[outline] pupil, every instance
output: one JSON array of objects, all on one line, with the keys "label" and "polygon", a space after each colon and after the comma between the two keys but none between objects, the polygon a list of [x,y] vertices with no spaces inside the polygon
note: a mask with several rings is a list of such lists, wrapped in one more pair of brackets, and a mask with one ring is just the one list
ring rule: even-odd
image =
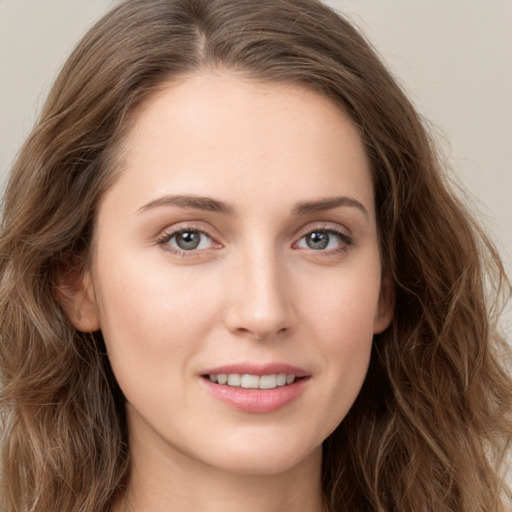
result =
[{"label": "pupil", "polygon": [[308,236],[307,240],[307,244],[309,248],[316,250],[323,249],[328,246],[329,241],[329,237],[327,233],[323,232],[313,232]]},{"label": "pupil", "polygon": [[200,234],[196,232],[183,232],[177,235],[176,242],[179,247],[184,250],[191,250],[197,248],[200,242]]}]

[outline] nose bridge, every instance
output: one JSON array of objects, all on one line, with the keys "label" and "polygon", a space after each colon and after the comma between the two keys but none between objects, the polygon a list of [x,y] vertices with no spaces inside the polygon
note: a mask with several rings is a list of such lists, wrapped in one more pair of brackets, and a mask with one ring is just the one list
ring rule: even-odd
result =
[{"label": "nose bridge", "polygon": [[229,310],[226,317],[226,324],[230,330],[251,335],[258,339],[264,339],[289,330],[293,327],[295,318],[291,302],[285,265],[274,245],[270,243],[263,243],[256,241],[245,246],[238,254],[234,272],[230,279],[232,283]]}]

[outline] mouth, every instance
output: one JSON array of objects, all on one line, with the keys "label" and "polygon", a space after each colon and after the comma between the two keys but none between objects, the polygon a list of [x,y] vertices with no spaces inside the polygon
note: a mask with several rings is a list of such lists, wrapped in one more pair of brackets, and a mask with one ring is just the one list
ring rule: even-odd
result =
[{"label": "mouth", "polygon": [[235,388],[254,389],[268,390],[291,385],[296,381],[304,378],[291,373],[280,373],[261,375],[248,374],[230,373],[221,373],[217,374],[207,374],[202,376],[215,384],[223,385]]},{"label": "mouth", "polygon": [[207,369],[199,375],[206,391],[218,400],[239,411],[250,413],[270,413],[281,409],[295,401],[310,387],[311,373],[302,368],[285,363],[273,362],[260,364],[249,362],[241,362]]},{"label": "mouth", "polygon": [[282,409],[299,398],[309,386],[311,375],[301,369],[288,365],[276,364],[262,366],[248,365],[232,365],[211,369],[200,375],[205,388],[212,396],[236,410],[248,413],[270,413]]}]

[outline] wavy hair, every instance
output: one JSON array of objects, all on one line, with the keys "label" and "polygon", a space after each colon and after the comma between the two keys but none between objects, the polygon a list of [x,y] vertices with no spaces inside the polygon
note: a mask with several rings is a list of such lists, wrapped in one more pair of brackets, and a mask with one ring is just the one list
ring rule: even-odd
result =
[{"label": "wavy hair", "polygon": [[226,69],[266,82],[293,82],[318,91],[340,106],[359,130],[371,163],[384,270],[396,287],[396,309],[391,327],[375,338],[369,371],[359,397],[342,423],[324,443],[323,482],[326,503],[330,511],[503,512],[510,495],[501,474],[512,436],[512,383],[505,367],[511,356],[496,328],[495,296],[510,288],[496,251],[451,188],[432,141],[414,108],[364,38],[344,19],[317,0],[128,0],[115,7],[88,32],[69,58],[52,89],[38,121],[15,162],[5,196],[0,241],[0,390],[2,442],[0,508],[4,512],[108,512],[126,485],[131,470],[124,401],[111,370],[100,333],[86,334],[73,329],[57,292],[62,274],[86,266],[98,203],[117,175],[125,135],[143,102],[167,82],[208,69]]}]

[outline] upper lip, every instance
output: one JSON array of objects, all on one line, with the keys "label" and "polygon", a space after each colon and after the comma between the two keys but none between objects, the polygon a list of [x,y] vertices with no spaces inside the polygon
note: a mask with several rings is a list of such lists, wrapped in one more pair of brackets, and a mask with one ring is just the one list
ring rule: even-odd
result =
[{"label": "upper lip", "polygon": [[256,375],[260,376],[278,374],[292,374],[298,377],[306,377],[310,375],[307,371],[299,367],[284,363],[268,363],[264,364],[246,363],[235,363],[216,367],[209,369],[202,373],[202,375],[236,374],[247,375]]}]

